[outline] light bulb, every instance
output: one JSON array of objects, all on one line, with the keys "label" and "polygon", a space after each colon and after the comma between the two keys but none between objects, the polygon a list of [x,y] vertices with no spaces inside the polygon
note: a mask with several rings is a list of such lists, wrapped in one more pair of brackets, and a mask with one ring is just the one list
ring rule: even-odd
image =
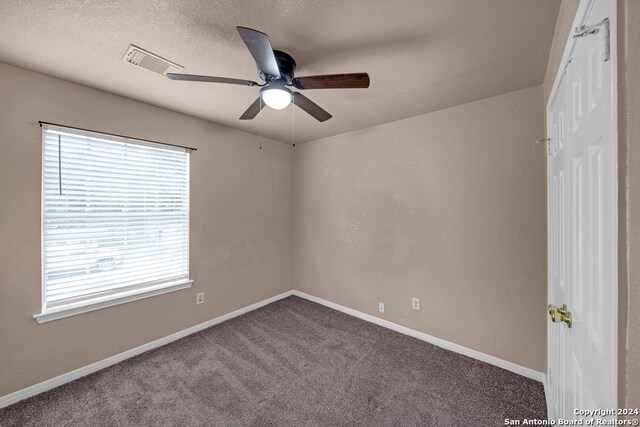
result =
[{"label": "light bulb", "polygon": [[264,88],[261,92],[262,99],[266,105],[274,109],[278,110],[282,109],[286,107],[291,103],[292,99],[292,92],[286,88]]}]

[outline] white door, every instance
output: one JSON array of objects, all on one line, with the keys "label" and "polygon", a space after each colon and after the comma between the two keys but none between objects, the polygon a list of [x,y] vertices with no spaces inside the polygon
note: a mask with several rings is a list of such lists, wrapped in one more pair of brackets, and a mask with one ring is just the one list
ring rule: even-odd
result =
[{"label": "white door", "polygon": [[565,49],[564,65],[556,79],[547,110],[548,164],[548,232],[549,240],[548,273],[550,314],[548,328],[548,397],[550,418],[588,418],[575,410],[606,409],[616,408],[617,400],[617,156],[615,0],[582,0],[574,26],[587,25],[584,29],[574,31]]}]

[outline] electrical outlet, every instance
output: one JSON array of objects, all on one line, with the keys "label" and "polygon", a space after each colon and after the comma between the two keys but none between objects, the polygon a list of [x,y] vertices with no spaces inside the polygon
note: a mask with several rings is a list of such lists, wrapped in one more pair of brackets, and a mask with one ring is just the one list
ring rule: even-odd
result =
[{"label": "electrical outlet", "polygon": [[379,303],[379,312],[384,313],[384,303]]},{"label": "electrical outlet", "polygon": [[415,297],[413,297],[412,300],[412,309],[415,310],[420,310],[420,299]]},{"label": "electrical outlet", "polygon": [[196,294],[196,304],[203,304],[204,302],[204,292],[200,292]]}]

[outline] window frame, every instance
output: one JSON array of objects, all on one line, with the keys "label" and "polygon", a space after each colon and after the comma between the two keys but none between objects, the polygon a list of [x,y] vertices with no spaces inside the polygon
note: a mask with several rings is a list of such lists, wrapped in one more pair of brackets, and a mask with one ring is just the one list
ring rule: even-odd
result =
[{"label": "window frame", "polygon": [[[84,313],[130,302],[180,290],[191,288],[193,284],[190,268],[190,199],[191,188],[190,175],[190,152],[194,150],[190,148],[127,137],[65,126],[46,123],[41,123],[41,219],[40,223],[41,229],[41,312],[32,316],[39,324]],[[96,138],[111,141],[186,152],[186,233],[188,254],[187,259],[187,278],[181,278],[174,281],[150,282],[145,286],[135,287],[118,292],[86,299],[81,301],[57,304],[53,307],[47,308],[45,272],[45,148],[46,133],[49,129],[55,131],[86,137]]]}]

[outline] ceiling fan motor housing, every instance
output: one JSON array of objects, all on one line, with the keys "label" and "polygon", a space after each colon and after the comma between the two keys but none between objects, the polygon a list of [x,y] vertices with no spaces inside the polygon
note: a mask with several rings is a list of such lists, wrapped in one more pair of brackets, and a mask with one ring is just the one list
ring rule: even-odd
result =
[{"label": "ceiling fan motor housing", "polygon": [[[284,80],[284,84],[291,84],[294,77],[294,73],[297,65],[293,57],[285,52],[277,50],[273,50],[279,70],[281,75],[280,79]],[[258,74],[261,79],[268,83],[272,81],[277,79],[277,77],[266,74],[258,68]]]}]

